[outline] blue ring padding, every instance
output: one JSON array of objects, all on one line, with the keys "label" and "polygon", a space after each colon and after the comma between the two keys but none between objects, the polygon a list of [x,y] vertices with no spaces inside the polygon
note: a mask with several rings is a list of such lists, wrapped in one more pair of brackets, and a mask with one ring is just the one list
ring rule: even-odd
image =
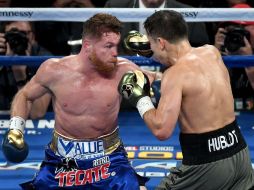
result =
[{"label": "blue ring padding", "polygon": [[[0,56],[0,65],[2,66],[23,65],[33,66],[35,67],[40,65],[41,63],[50,58],[60,58],[64,56]],[[254,56],[247,56],[235,55],[233,56],[223,56],[223,60],[226,66],[229,67],[245,67],[254,66]],[[152,59],[140,56],[121,56],[128,59],[141,66],[159,66],[162,65]]]}]

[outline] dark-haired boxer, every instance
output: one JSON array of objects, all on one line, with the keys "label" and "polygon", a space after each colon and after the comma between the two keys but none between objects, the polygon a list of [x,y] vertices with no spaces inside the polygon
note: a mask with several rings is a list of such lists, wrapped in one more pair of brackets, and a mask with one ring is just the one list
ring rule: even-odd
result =
[{"label": "dark-haired boxer", "polygon": [[[119,135],[118,124],[117,120],[122,98],[117,89],[120,80],[124,73],[128,71],[141,70],[138,66],[126,59],[117,57],[117,48],[120,38],[121,23],[116,17],[106,14],[97,14],[85,21],[82,42],[82,48],[79,54],[69,56],[59,59],[50,59],[42,63],[36,74],[15,97],[12,104],[11,111],[10,129],[4,139],[3,150],[7,159],[13,162],[20,162],[24,160],[28,153],[28,146],[24,140],[23,134],[25,126],[25,120],[27,119],[31,102],[49,92],[52,96],[52,100],[55,116],[55,126],[52,140],[47,147],[45,151],[45,158],[38,172],[32,181],[21,185],[25,189],[37,189],[41,190],[58,189],[98,189],[133,190],[143,188],[147,179],[136,175],[135,170],[131,167]],[[151,82],[157,77],[156,73],[146,72]]]},{"label": "dark-haired boxer", "polygon": [[180,125],[180,140],[183,156],[182,165],[175,167],[170,170],[170,175],[163,179],[157,188],[159,190],[171,189],[178,190],[223,190],[227,189],[234,190],[247,190],[254,186],[254,177],[248,148],[239,128],[235,117],[234,108],[234,102],[231,89],[229,74],[223,62],[220,54],[216,48],[210,45],[206,45],[196,48],[191,47],[187,37],[188,36],[186,23],[180,13],[173,11],[164,10],[156,12],[146,19],[144,24],[153,53],[154,58],[167,67],[162,77],[161,86],[161,97],[157,109],[153,108],[150,97],[148,97],[145,90],[138,84],[142,84],[142,80],[138,80],[137,76],[133,74],[132,78],[137,78],[136,82],[130,82],[129,73],[125,74],[119,85],[119,90],[123,95],[126,94],[124,86],[127,84],[133,88],[130,95],[126,97],[139,111],[147,126],[159,140],[166,140],[171,136],[178,120]]}]

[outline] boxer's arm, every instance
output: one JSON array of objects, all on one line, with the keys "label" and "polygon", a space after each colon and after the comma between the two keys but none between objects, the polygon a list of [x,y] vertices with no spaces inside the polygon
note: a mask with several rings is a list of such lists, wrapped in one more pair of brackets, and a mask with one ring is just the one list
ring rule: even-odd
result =
[{"label": "boxer's arm", "polygon": [[145,69],[140,68],[140,67],[133,62],[127,59],[123,58],[119,57],[121,58],[118,58],[118,59],[120,63],[124,63],[125,65],[125,69],[123,69],[127,72],[128,71],[132,71],[137,70],[141,71],[147,75],[149,79],[150,83],[150,84],[157,80],[161,80],[162,76],[162,73],[158,71],[152,71]]},{"label": "boxer's arm", "polygon": [[9,131],[5,135],[3,139],[2,148],[4,154],[8,161],[15,162],[21,162],[27,157],[28,153],[28,146],[25,141],[24,138],[25,120],[27,119],[31,109],[32,102],[36,99],[42,97],[49,90],[45,87],[48,85],[48,78],[44,76],[49,76],[46,70],[44,65],[41,69],[39,68],[38,72],[15,96],[11,106],[11,115]]},{"label": "boxer's arm", "polygon": [[11,117],[18,116],[27,119],[31,111],[32,105],[32,104],[35,100],[39,100],[44,94],[49,93],[50,93],[47,87],[49,84],[50,77],[51,77],[48,71],[47,72],[48,68],[45,68],[45,64],[39,68],[37,72],[32,78],[15,96],[11,105]]},{"label": "boxer's arm", "polygon": [[143,119],[148,127],[157,138],[161,140],[165,140],[169,138],[172,134],[177,122],[180,111],[181,104],[182,98],[182,84],[181,80],[179,76],[175,77],[174,75],[179,75],[179,73],[169,72],[165,74],[164,75],[161,84],[161,95],[159,103],[157,109],[152,109],[144,113]]},{"label": "boxer's arm", "polygon": [[153,83],[155,81],[163,79],[162,78],[162,73],[158,71],[151,71],[143,69],[142,68],[142,72],[146,74],[148,77],[150,81],[150,83]]},{"label": "boxer's arm", "polygon": [[51,94],[47,94],[49,93],[46,94],[39,98],[33,101],[31,108],[31,110],[29,116],[32,119],[36,119],[44,117],[48,109],[49,105],[51,101]]}]

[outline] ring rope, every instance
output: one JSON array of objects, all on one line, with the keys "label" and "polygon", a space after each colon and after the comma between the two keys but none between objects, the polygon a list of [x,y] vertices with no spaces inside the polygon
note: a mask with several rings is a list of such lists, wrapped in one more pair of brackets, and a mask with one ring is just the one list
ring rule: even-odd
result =
[{"label": "ring rope", "polygon": [[[115,16],[123,22],[142,22],[149,16],[156,11],[161,10],[161,8],[97,8],[1,8],[0,13],[0,21],[20,21],[18,20],[27,21],[65,21],[82,22],[92,16],[96,13],[107,13],[111,14]],[[247,21],[254,21],[254,9],[252,8],[237,9],[231,8],[165,8],[162,10],[174,10],[180,12],[184,17],[187,22],[205,22],[228,21],[236,20]]]},{"label": "ring rope", "polygon": [[[0,66],[24,65],[35,67],[39,67],[41,63],[50,58],[60,58],[63,56],[0,56]],[[224,62],[227,67],[247,67],[254,66],[254,56],[250,56],[234,55],[232,56],[224,56],[222,57]],[[121,56],[128,59],[141,66],[160,66],[160,64],[152,59],[141,56]]]}]

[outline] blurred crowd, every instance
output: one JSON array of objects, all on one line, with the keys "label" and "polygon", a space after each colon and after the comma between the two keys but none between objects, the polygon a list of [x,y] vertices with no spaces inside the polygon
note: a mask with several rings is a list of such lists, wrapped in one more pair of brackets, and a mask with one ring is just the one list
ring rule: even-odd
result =
[{"label": "blurred crowd", "polygon": [[[0,22],[0,55],[14,56],[21,55],[25,56],[50,55],[63,56],[78,53],[81,46],[76,44],[72,45],[72,41],[81,39],[83,24],[82,22],[67,22],[45,21],[28,22],[26,21],[11,21],[6,22]],[[198,8],[249,8],[254,7],[253,1],[249,0],[177,0],[80,0],[0,0],[0,7],[59,7],[63,8],[67,7],[82,8],[168,8],[189,8],[193,7]],[[189,31],[189,39],[192,46],[200,46],[206,44],[213,44],[219,49],[222,55],[253,55],[254,43],[254,19],[253,22],[241,22],[237,21],[218,23],[220,22],[210,22],[204,23],[198,22],[188,23]],[[20,65],[10,66],[0,66],[0,110],[9,110],[12,99],[18,90],[22,88],[33,75],[38,68]],[[235,99],[235,106],[236,110],[254,110],[254,67],[243,67],[241,68],[228,68],[230,72],[233,92]],[[136,30],[142,33],[144,32],[142,23],[124,23],[124,27],[122,33],[122,43],[119,44],[119,55],[136,55],[124,47],[123,39],[125,38],[129,31]]]}]

